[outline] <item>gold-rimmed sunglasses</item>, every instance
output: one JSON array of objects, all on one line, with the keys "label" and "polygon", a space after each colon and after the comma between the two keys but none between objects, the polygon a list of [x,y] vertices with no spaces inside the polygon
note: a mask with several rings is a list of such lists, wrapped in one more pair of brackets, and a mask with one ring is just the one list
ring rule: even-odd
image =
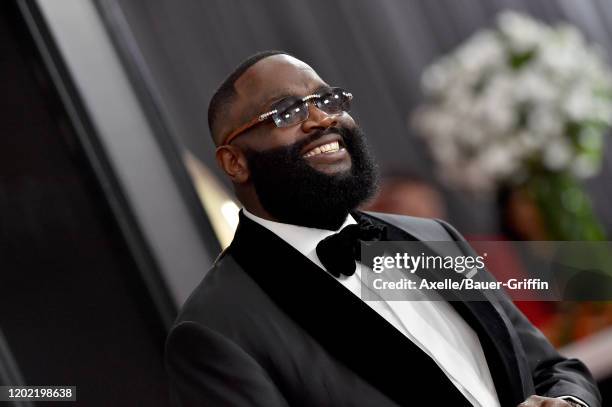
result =
[{"label": "gold-rimmed sunglasses", "polygon": [[350,111],[350,106],[353,95],[341,88],[337,87],[332,87],[318,93],[305,96],[301,98],[293,97],[286,98],[274,105],[271,110],[258,116],[232,132],[225,137],[220,145],[227,145],[234,139],[252,127],[271,118],[274,122],[276,126],[280,128],[292,126],[303,122],[307,120],[309,116],[309,103],[311,103],[323,112],[333,115],[339,114]]}]

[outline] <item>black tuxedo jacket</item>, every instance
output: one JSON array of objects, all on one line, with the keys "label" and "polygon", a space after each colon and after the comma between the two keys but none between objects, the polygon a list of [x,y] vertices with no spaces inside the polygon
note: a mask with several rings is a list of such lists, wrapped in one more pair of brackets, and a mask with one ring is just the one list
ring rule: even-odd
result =
[{"label": "black tuxedo jacket", "polygon": [[[329,275],[273,233],[242,215],[233,242],[221,255],[184,305],[168,337],[166,345],[166,363],[176,404],[183,406],[257,406],[268,407],[291,406],[468,406],[468,402],[437,366],[434,361],[378,314]],[[581,362],[560,356],[540,332],[530,324],[506,297],[497,295],[484,301],[451,301],[452,305],[478,334],[502,406],[515,406],[534,393],[550,397],[573,395],[596,407],[600,406],[600,396],[592,377]],[[355,212],[354,217],[364,216],[388,227],[388,240],[457,241],[457,250],[472,250],[452,227],[439,221],[402,216]]]}]

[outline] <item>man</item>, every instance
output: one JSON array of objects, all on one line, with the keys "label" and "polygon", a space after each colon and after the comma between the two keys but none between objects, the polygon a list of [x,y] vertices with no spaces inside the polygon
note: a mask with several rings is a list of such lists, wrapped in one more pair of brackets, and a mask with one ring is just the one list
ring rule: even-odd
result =
[{"label": "man", "polygon": [[327,85],[309,65],[283,52],[265,52],[249,58],[232,73],[213,96],[209,109],[209,124],[217,150],[217,161],[231,180],[242,205],[240,223],[232,244],[222,254],[185,304],[167,340],[166,361],[176,401],[182,406],[451,406],[541,406],[600,405],[600,395],[588,371],[579,361],[562,358],[505,296],[485,301],[403,301],[400,309],[387,301],[361,301],[359,276],[371,271],[364,267],[357,273],[353,247],[358,240],[420,241],[462,240],[452,227],[434,220],[360,212],[353,210],[375,191],[376,170],[366,147],[363,133],[348,113],[352,97],[348,91]]}]

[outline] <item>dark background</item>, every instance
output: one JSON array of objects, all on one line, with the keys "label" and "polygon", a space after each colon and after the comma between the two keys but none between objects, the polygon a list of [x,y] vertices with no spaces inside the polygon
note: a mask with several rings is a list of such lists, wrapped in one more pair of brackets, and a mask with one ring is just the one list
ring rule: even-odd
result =
[{"label": "dark background", "polygon": [[[68,406],[169,406],[165,372],[162,361],[165,330],[99,185],[16,5],[7,1],[0,4],[0,310],[0,330],[25,383],[29,385],[77,385],[77,402],[62,403]],[[7,369],[0,354],[0,372]],[[5,378],[0,374],[0,385],[16,383],[1,381]],[[39,405],[61,405],[55,402],[44,402]]]}]

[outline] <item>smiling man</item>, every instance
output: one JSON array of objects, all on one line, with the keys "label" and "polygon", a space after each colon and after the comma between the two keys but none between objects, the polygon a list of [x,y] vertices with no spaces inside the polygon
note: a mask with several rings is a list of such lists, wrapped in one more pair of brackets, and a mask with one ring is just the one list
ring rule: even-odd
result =
[{"label": "smiling man", "polygon": [[283,52],[265,52],[247,59],[225,81],[212,98],[209,109],[209,125],[217,150],[217,161],[234,185],[236,196],[244,206],[234,240],[218,259],[183,307],[166,343],[166,361],[176,403],[183,406],[447,406],[600,406],[600,395],[589,373],[579,361],[561,357],[538,330],[533,327],[505,296],[487,297],[488,301],[402,301],[401,308],[385,301],[361,301],[362,275],[373,271],[358,261],[360,241],[457,241],[457,248],[465,246],[460,235],[450,225],[434,220],[361,212],[355,209],[375,191],[376,168],[367,148],[365,136],[348,112],[354,97],[349,91],[327,84],[305,63]]}]

